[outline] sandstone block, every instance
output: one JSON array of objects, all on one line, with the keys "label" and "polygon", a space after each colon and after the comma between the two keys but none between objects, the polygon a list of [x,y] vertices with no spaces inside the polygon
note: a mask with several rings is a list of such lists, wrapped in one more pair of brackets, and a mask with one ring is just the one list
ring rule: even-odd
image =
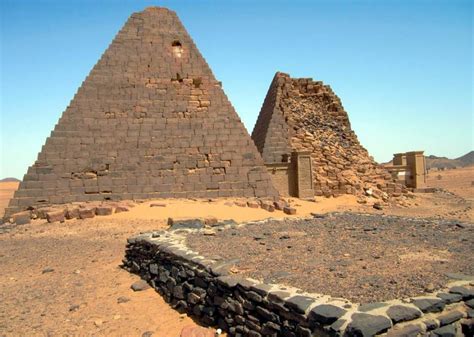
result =
[{"label": "sandstone block", "polygon": [[55,222],[64,222],[65,220],[65,212],[62,210],[57,210],[55,211],[51,211],[47,213],[46,214],[47,221],[50,223]]},{"label": "sandstone block", "polygon": [[95,213],[95,208],[90,208],[91,207],[87,208],[83,208],[79,209],[79,215],[80,219],[94,218],[96,214]]},{"label": "sandstone block", "polygon": [[114,209],[110,206],[98,206],[100,207],[96,207],[95,210],[96,215],[101,216],[105,216],[110,215],[112,214]]}]

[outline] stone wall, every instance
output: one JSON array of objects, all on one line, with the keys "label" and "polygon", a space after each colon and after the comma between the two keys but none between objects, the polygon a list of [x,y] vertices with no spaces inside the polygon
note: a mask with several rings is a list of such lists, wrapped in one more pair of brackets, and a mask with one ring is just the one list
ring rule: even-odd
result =
[{"label": "stone wall", "polygon": [[252,138],[266,163],[273,163],[285,161],[291,151],[307,151],[311,153],[313,164],[313,170],[314,188],[316,195],[335,196],[342,194],[360,194],[365,187],[397,195],[402,192],[402,186],[394,181],[389,172],[375,162],[364,147],[360,143],[351,127],[347,113],[344,109],[340,100],[329,87],[321,82],[306,78],[295,79],[286,74],[277,73],[271,84],[252,134]]},{"label": "stone wall", "polygon": [[167,197],[186,197],[277,196],[264,166],[263,161],[240,119],[206,62],[174,12],[164,8],[152,7],[131,16],[91,71],[66,109],[39,154],[35,163],[29,168],[7,210],[8,215],[32,206],[101,200],[139,199]]},{"label": "stone wall", "polygon": [[[460,281],[439,292],[413,298],[360,305],[341,298],[333,298],[319,294],[309,294],[297,289],[286,286],[262,283],[255,280],[233,276],[230,270],[235,261],[217,261],[201,256],[187,248],[185,244],[186,233],[193,231],[202,231],[202,224],[191,222],[184,225],[174,224],[174,230],[141,234],[128,240],[124,266],[128,270],[139,275],[146,280],[176,309],[190,314],[206,325],[218,326],[232,336],[287,336],[291,337],[304,336],[372,336],[376,335],[399,336],[472,336],[474,325],[473,315],[474,297],[473,283],[468,281]],[[213,225],[222,229],[241,226],[231,222],[221,222]],[[266,221],[245,224],[262,226]]]}]

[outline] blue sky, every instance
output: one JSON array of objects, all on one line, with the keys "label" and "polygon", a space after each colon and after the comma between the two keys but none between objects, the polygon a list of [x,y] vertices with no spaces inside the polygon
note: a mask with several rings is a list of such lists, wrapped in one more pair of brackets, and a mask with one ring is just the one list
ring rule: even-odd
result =
[{"label": "blue sky", "polygon": [[130,14],[151,5],[165,6],[175,10],[216,75],[247,128],[251,132],[272,77],[276,71],[288,72],[293,77],[311,77],[329,84],[341,99],[360,141],[378,161],[388,161],[394,152],[425,150],[427,154],[457,157],[473,149],[473,31],[472,27],[473,9],[470,1],[261,1],[127,1],[123,0],[43,1],[0,0],[1,24],[1,71],[0,76],[1,122],[0,177],[12,176],[20,178],[34,161],[42,145],[79,86]]}]

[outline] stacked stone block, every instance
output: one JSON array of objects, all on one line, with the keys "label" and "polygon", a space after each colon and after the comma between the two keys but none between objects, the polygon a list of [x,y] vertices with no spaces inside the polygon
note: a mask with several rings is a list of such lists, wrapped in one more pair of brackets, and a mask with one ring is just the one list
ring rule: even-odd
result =
[{"label": "stacked stone block", "polygon": [[172,197],[190,197],[273,196],[277,194],[264,167],[261,157],[238,116],[209,67],[175,13],[167,9],[154,7],[132,15],[89,74],[68,106],[43,147],[35,163],[29,168],[5,215],[30,207],[82,201]]},{"label": "stacked stone block", "polygon": [[292,151],[311,152],[315,195],[336,196],[342,194],[360,194],[365,187],[395,195],[402,192],[402,186],[395,183],[389,172],[372,159],[365,148],[360,144],[356,135],[351,127],[347,113],[344,109],[340,100],[327,84],[307,78],[294,79],[283,73],[277,73],[271,84],[252,134],[252,138],[266,163],[276,163],[287,162]]},{"label": "stacked stone block", "polygon": [[[196,220],[186,223],[176,223],[167,231],[144,233],[128,239],[123,267],[141,276],[176,309],[188,313],[205,325],[217,326],[232,336],[283,336],[294,337],[329,336],[339,337],[378,336],[396,337],[417,336],[472,336],[474,325],[473,311],[474,303],[474,283],[470,281],[459,281],[438,292],[410,298],[363,304],[353,303],[343,298],[333,298],[324,294],[311,294],[287,285],[265,283],[231,273],[236,260],[212,259],[190,249],[186,244],[187,233],[207,231],[203,223]],[[239,226],[266,226],[269,220],[238,225],[229,221],[212,224],[220,230],[234,230]]]}]

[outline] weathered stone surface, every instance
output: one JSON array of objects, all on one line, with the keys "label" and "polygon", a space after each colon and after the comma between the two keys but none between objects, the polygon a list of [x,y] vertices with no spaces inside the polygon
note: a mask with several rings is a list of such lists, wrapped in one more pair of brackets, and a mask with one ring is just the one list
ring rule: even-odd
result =
[{"label": "weathered stone surface", "polygon": [[438,293],[436,296],[440,298],[445,301],[446,304],[449,304],[458,302],[462,300],[462,296],[460,294],[450,293]]},{"label": "weathered stone surface", "polygon": [[150,285],[144,280],[138,280],[131,285],[131,289],[135,291],[141,291],[146,290],[150,288]]},{"label": "weathered stone surface", "polygon": [[95,211],[97,216],[104,216],[111,215],[113,212],[113,207],[109,206],[98,206],[100,207],[96,207]]},{"label": "weathered stone surface", "polygon": [[415,319],[421,317],[422,313],[421,311],[412,307],[400,305],[395,305],[391,307],[387,310],[387,314],[394,323],[396,323]]},{"label": "weathered stone surface", "polygon": [[474,298],[474,289],[462,286],[456,286],[449,289],[450,294],[451,293],[458,294],[462,296],[463,300],[467,300],[472,299]]},{"label": "weathered stone surface", "polygon": [[65,215],[63,210],[59,210],[57,211],[52,211],[47,213],[46,216],[47,220],[49,223],[56,222],[64,222],[65,220]]},{"label": "weathered stone surface", "polygon": [[389,331],[386,336],[387,337],[417,337],[422,331],[421,326],[419,325],[411,324],[400,328],[394,328]]},{"label": "weathered stone surface", "polygon": [[454,322],[464,317],[464,314],[460,311],[456,310],[452,310],[454,311],[447,312],[440,315],[436,318],[439,320],[440,324],[440,326],[443,326]]},{"label": "weathered stone surface", "polygon": [[377,315],[373,315],[362,313],[356,313],[352,315],[352,320],[349,324],[346,329],[346,334],[349,336],[360,336],[367,337],[387,331],[392,325],[390,320],[383,316]]},{"label": "weathered stone surface", "polygon": [[270,212],[272,212],[276,209],[275,208],[272,202],[264,201],[261,204],[261,208]]},{"label": "weathered stone surface", "polygon": [[428,312],[439,312],[443,310],[445,306],[445,302],[441,299],[427,298],[416,298],[418,299],[413,299],[413,304],[418,307],[421,311],[425,313]]},{"label": "weathered stone surface", "polygon": [[252,137],[265,162],[269,164],[279,164],[291,162],[291,152],[309,152],[311,157],[313,186],[315,195],[334,196],[342,194],[364,194],[364,187],[373,191],[372,195],[382,195],[381,190],[391,195],[402,191],[402,187],[394,181],[389,172],[371,158],[367,151],[360,143],[351,127],[348,115],[337,96],[329,86],[317,81],[307,78],[292,78],[287,74],[277,72],[274,77],[266,96],[253,131]]},{"label": "weathered stone surface", "polygon": [[310,311],[309,315],[309,319],[321,324],[325,325],[327,324],[331,324],[344,315],[347,311],[339,307],[329,304],[323,304],[315,307]]},{"label": "weathered stone surface", "polygon": [[152,203],[151,202],[150,207],[154,208],[152,207],[158,207],[163,208],[167,206],[166,204],[162,203]]},{"label": "weathered stone surface", "polygon": [[260,206],[260,204],[256,201],[248,201],[247,204],[248,207],[251,208],[259,208]]},{"label": "weathered stone surface", "polygon": [[274,197],[278,195],[267,172],[262,159],[244,126],[208,65],[174,11],[163,8],[152,7],[131,15],[80,87],[40,152],[37,160],[28,170],[19,189],[10,204],[8,216],[29,206],[44,204],[61,204],[73,201],[97,201],[131,199],[249,197]]},{"label": "weathered stone surface", "polygon": [[449,325],[438,328],[432,331],[430,336],[437,337],[454,337],[456,336],[456,332],[454,326],[450,325]]},{"label": "weathered stone surface", "polygon": [[66,219],[76,219],[80,218],[79,215],[79,207],[69,207],[66,209],[66,213],[65,215]]},{"label": "weathered stone surface", "polygon": [[296,214],[296,209],[292,207],[287,207],[289,206],[285,207],[284,206],[283,210],[285,214],[292,215]]},{"label": "weathered stone surface", "polygon": [[13,222],[18,225],[20,225],[27,224],[31,222],[31,212],[29,211],[23,211],[25,212],[14,213],[16,214],[12,215]]},{"label": "weathered stone surface", "polygon": [[80,209],[79,210],[79,215],[80,219],[94,218],[95,216],[95,208],[82,208]]},{"label": "weathered stone surface", "polygon": [[314,298],[309,297],[300,295],[296,295],[286,300],[286,305],[294,309],[298,312],[301,313],[305,313],[312,303],[314,303]]},{"label": "weathered stone surface", "polygon": [[469,300],[465,302],[467,306],[471,307],[469,308],[474,308],[474,299],[470,299],[472,300]]},{"label": "weathered stone surface", "polygon": [[204,222],[200,219],[185,219],[173,218],[169,218],[168,221],[168,226],[169,224],[171,230],[186,229],[200,229],[204,227]]},{"label": "weathered stone surface", "polygon": [[115,213],[129,212],[127,211],[129,211],[129,207],[121,205],[118,205],[115,209]]}]

